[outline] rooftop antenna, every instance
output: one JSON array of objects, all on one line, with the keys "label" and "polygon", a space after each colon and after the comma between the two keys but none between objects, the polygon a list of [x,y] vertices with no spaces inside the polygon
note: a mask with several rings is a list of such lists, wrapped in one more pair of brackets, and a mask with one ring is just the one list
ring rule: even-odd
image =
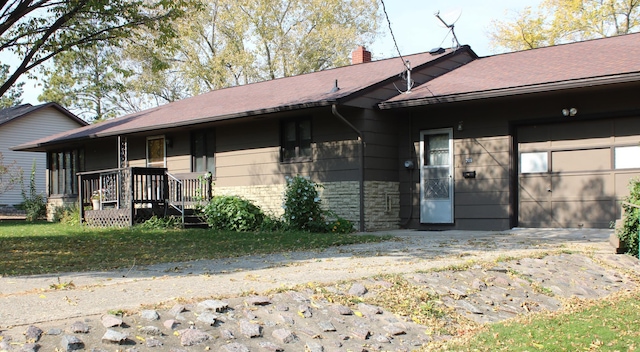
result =
[{"label": "rooftop antenna", "polygon": [[[439,10],[434,14],[437,19],[441,22],[443,26],[449,29],[453,37],[453,41],[455,41],[455,48],[459,48],[461,46],[454,31],[454,26],[456,22],[457,22],[461,15],[461,9],[455,9],[457,10],[450,11],[446,13],[441,16]],[[442,16],[450,20],[450,24],[446,23]]]}]

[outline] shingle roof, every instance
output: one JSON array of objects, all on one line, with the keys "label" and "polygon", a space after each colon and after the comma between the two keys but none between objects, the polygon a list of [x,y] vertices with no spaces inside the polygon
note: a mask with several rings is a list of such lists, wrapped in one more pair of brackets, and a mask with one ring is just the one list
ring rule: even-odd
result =
[{"label": "shingle roof", "polygon": [[495,96],[503,96],[534,91],[546,91],[564,88],[589,84],[602,84],[616,80],[640,80],[640,33],[516,52],[480,58],[432,80],[413,90],[411,94],[400,95],[380,104],[380,108],[390,108],[404,106],[422,105],[447,101],[467,100]]},{"label": "shingle roof", "polygon": [[[394,58],[347,66],[306,74],[228,88],[216,90],[197,96],[92,125],[62,133],[15,147],[18,150],[30,149],[49,144],[86,138],[111,136],[148,130],[160,129],[262,114],[273,112],[299,109],[308,107],[327,106],[334,102],[341,103],[358,96],[369,88],[394,79],[402,72],[404,67],[401,60]],[[415,69],[434,61],[456,54],[456,51],[447,50],[443,53],[435,55],[424,53],[406,56]],[[332,92],[337,80],[340,89]],[[467,45],[460,51],[472,52]]]},{"label": "shingle roof", "polygon": [[30,104],[24,104],[2,109],[0,109],[0,125],[4,124],[15,119],[25,116],[33,112],[44,108],[51,107],[56,109],[73,120],[77,122],[82,125],[87,125],[87,122],[79,118],[74,114],[70,112],[66,109],[56,103],[47,103],[34,106]]}]

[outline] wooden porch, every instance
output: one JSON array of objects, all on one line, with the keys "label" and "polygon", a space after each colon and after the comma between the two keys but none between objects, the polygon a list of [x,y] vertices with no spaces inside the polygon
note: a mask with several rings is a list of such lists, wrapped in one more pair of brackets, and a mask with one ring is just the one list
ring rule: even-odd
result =
[{"label": "wooden porch", "polygon": [[111,226],[126,227],[145,221],[153,216],[164,217],[171,215],[180,216],[184,225],[185,219],[196,206],[208,202],[212,196],[212,179],[210,174],[197,173],[171,174],[164,168],[129,167],[78,173],[80,216],[81,223],[100,227]]}]

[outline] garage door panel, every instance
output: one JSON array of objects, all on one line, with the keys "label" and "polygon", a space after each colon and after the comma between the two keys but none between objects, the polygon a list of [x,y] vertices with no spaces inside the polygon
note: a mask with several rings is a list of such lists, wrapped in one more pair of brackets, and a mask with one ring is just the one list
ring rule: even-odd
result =
[{"label": "garage door panel", "polygon": [[613,196],[614,192],[614,177],[610,174],[563,174],[552,176],[552,187],[551,198],[554,200],[574,200],[578,199],[591,200],[595,200]]},{"label": "garage door panel", "polygon": [[602,148],[600,149],[574,150],[564,151],[555,151],[551,153],[552,169],[553,172],[564,172],[589,171],[610,170],[612,165],[611,158],[611,148]]},{"label": "garage door panel", "polygon": [[629,184],[630,180],[639,176],[638,172],[630,171],[625,172],[617,172],[615,175],[615,194],[620,198],[629,195]]},{"label": "garage door panel", "polygon": [[594,227],[595,224],[602,225],[602,227],[608,227],[610,223],[616,219],[615,202],[612,200],[601,200],[599,201],[563,201],[557,202],[555,201],[551,203],[551,209],[558,226],[565,227]]},{"label": "garage door panel", "polygon": [[527,201],[521,201],[519,211],[519,226],[530,227],[548,227],[552,224],[549,222],[551,209],[549,202]]},{"label": "garage door panel", "polygon": [[550,186],[549,175],[528,175],[525,177],[520,177],[520,199],[525,200],[531,200],[544,198],[548,197]]}]

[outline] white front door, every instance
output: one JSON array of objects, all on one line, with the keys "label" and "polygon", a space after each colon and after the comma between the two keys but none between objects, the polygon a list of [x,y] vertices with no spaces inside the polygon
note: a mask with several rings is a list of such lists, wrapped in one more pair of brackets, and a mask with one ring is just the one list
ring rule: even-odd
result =
[{"label": "white front door", "polygon": [[421,223],[436,223],[449,224],[453,223],[453,149],[452,128],[435,130],[421,131],[420,136],[420,182],[421,204],[420,219]]}]

